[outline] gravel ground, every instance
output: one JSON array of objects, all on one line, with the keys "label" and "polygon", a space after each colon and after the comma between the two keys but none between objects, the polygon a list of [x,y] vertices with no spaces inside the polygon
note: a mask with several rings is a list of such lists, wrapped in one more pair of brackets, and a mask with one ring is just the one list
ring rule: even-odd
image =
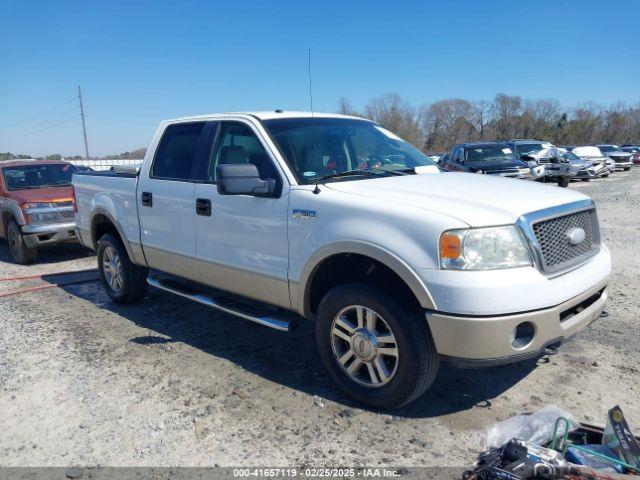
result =
[{"label": "gravel ground", "polygon": [[[419,466],[470,465],[479,448],[477,432],[499,420],[551,404],[565,408],[584,421],[603,424],[608,408],[620,403],[631,425],[640,433],[640,342],[637,316],[640,281],[640,167],[629,173],[618,173],[608,179],[571,185],[597,200],[605,240],[613,253],[614,265],[608,316],[599,320],[549,359],[474,371],[443,368],[430,392],[413,404],[390,414],[365,410],[336,393],[320,365],[314,344],[312,325],[304,324],[289,336],[245,322],[159,291],[150,291],[148,299],[138,305],[120,306],[111,302],[96,282],[57,287],[0,298],[0,466],[57,466],[80,465],[139,466],[231,466],[374,465]],[[6,247],[0,246],[0,278],[93,268],[96,260],[82,247],[70,246],[42,251],[41,262],[25,268],[9,263]],[[0,283],[0,291],[55,281],[55,276],[44,279]]]}]

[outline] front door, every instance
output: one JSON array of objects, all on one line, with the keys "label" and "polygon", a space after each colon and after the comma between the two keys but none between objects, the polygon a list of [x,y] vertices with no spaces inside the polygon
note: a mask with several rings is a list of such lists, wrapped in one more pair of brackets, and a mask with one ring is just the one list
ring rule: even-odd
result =
[{"label": "front door", "polygon": [[[288,308],[290,304],[288,286],[288,245],[287,232],[288,186],[264,144],[250,124],[238,121],[221,122],[216,143],[211,152],[206,181],[195,186],[196,200],[202,206],[196,216],[197,251],[203,283],[228,291]],[[262,179],[275,178],[278,186],[274,197],[263,197],[248,195],[222,195],[217,190],[215,174],[217,164],[252,163],[256,165]]]}]

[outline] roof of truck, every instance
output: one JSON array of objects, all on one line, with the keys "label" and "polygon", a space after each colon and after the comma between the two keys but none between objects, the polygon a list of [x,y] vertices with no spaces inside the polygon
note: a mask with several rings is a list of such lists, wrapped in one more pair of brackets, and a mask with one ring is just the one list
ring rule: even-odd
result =
[{"label": "roof of truck", "polygon": [[343,118],[348,119],[367,120],[360,117],[330,113],[316,112],[275,110],[273,111],[253,111],[235,112],[213,113],[208,114],[184,117],[168,120],[167,122],[183,121],[188,120],[204,120],[211,118],[223,116],[246,115],[256,117],[261,120],[267,120],[287,118]]},{"label": "roof of truck", "polygon": [[70,165],[70,163],[65,161],[59,160],[51,160],[22,159],[18,160],[10,160],[0,161],[0,168],[9,167],[29,166],[36,165],[48,165],[55,164]]}]

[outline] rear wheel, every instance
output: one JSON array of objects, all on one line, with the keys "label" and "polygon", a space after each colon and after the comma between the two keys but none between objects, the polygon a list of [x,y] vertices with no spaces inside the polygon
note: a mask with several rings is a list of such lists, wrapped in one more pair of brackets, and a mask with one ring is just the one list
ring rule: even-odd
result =
[{"label": "rear wheel", "polygon": [[566,176],[560,176],[562,177],[558,177],[557,183],[560,187],[565,188],[569,186],[570,182],[570,178]]},{"label": "rear wheel", "polygon": [[99,239],[97,253],[98,265],[101,281],[108,295],[117,303],[128,303],[138,301],[144,297],[148,286],[146,281],[147,275],[147,269],[133,264],[130,260],[126,251],[120,240],[110,234],[106,234]]},{"label": "rear wheel", "polygon": [[25,244],[23,236],[19,226],[15,220],[11,219],[7,225],[6,240],[8,246],[12,257],[17,264],[28,264],[34,262],[37,257],[37,247],[29,247]]},{"label": "rear wheel", "polygon": [[319,306],[316,328],[316,340],[323,363],[332,379],[342,391],[355,400],[375,408],[395,408],[411,402],[424,393],[434,380],[439,367],[439,358],[425,320],[412,312],[407,312],[394,300],[378,289],[364,284],[349,284],[333,288],[324,298]]},{"label": "rear wheel", "polygon": [[591,180],[588,178],[582,178],[581,181],[584,182],[588,182]]}]

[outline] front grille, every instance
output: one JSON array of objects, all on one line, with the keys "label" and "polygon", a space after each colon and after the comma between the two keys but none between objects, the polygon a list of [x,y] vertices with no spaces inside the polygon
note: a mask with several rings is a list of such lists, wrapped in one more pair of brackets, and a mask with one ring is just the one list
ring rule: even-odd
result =
[{"label": "front grille", "polygon": [[[586,210],[537,222],[531,225],[542,255],[543,263],[542,268],[547,273],[552,273],[569,268],[593,256],[597,251],[598,228],[594,210]],[[572,229],[582,229],[585,235],[583,240],[575,245],[570,242],[569,236]]]},{"label": "front grille", "polygon": [[629,159],[628,157],[622,156],[612,156],[609,158],[611,158],[617,163],[628,163]]},{"label": "front grille", "polygon": [[58,212],[59,217],[64,221],[71,220],[73,220],[75,216],[75,214],[73,210],[69,210],[71,211],[66,211]]}]

